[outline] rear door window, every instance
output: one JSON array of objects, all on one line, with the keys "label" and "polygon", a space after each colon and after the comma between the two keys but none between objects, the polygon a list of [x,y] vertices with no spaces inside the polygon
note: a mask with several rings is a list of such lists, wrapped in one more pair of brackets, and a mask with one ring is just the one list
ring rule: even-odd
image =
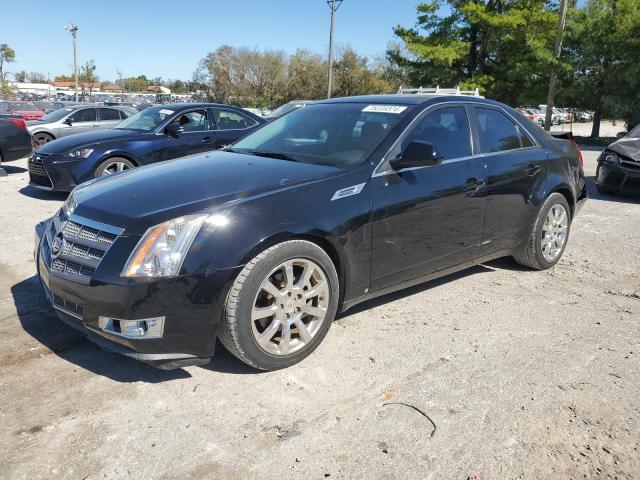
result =
[{"label": "rear door window", "polygon": [[117,109],[105,108],[100,108],[99,111],[100,115],[100,119],[103,121],[109,121],[120,120],[120,113]]},{"label": "rear door window", "polygon": [[216,109],[214,112],[216,124],[218,130],[233,130],[249,128],[257,124],[257,121],[240,113],[228,110],[220,110]]},{"label": "rear door window", "polygon": [[522,148],[519,129],[514,122],[501,112],[497,110],[489,108],[476,107],[475,109],[478,122],[478,134],[480,142],[481,151],[484,153],[492,153],[512,150]]}]

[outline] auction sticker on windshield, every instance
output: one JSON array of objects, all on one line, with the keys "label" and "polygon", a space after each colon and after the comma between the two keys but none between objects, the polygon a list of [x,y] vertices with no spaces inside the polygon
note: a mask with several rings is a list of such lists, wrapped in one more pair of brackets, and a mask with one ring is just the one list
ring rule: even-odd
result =
[{"label": "auction sticker on windshield", "polygon": [[388,113],[399,114],[406,110],[407,106],[385,105],[368,105],[367,107],[363,108],[362,112],[369,112]]},{"label": "auction sticker on windshield", "polygon": [[158,111],[160,114],[169,115],[173,114],[175,112],[172,110],[166,109],[162,109]]}]

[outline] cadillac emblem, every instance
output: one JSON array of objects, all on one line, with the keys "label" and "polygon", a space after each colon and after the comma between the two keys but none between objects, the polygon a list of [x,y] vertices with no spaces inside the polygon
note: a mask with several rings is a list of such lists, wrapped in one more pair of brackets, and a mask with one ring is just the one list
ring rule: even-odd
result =
[{"label": "cadillac emblem", "polygon": [[54,260],[58,258],[62,254],[64,247],[65,240],[64,240],[62,232],[58,232],[53,239],[51,249],[51,258]]}]

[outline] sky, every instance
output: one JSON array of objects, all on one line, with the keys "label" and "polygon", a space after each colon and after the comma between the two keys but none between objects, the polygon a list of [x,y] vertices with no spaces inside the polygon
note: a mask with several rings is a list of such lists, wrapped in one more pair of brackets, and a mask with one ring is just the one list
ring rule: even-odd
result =
[{"label": "sky", "polygon": [[[144,74],[149,78],[190,79],[200,59],[223,44],[241,47],[282,50],[292,54],[298,48],[306,48],[319,53],[328,51],[330,10],[325,0],[193,0],[188,1],[142,0],[109,0],[105,2],[70,0],[55,2],[48,0],[0,0],[0,43],[8,43],[16,52],[16,62],[7,66],[9,71],[36,71],[52,77],[61,73],[71,74],[73,69],[72,42],[70,33],[63,28],[66,23],[73,22],[78,26],[78,64],[94,59],[100,80],[117,80],[116,69],[120,69],[124,77]],[[334,43],[338,45],[351,46],[362,55],[373,56],[384,53],[387,44],[394,38],[392,28],[397,25],[410,26],[415,25],[417,0],[344,0],[335,17]]]}]

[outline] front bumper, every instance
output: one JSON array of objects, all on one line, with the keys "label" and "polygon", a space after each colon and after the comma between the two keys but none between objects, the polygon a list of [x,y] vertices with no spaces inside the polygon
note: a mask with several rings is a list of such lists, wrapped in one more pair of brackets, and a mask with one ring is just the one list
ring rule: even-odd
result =
[{"label": "front bumper", "polygon": [[62,154],[45,154],[38,152],[34,152],[29,158],[28,164],[30,177],[30,185],[37,188],[52,191],[68,192],[78,185],[93,178],[95,170],[94,162],[89,158],[81,160],[72,159]]},{"label": "front bumper", "polygon": [[[238,273],[238,269],[216,271],[210,274],[188,275],[165,279],[129,279],[118,276],[120,269],[139,237],[118,237],[88,282],[73,281],[68,274],[58,272],[51,268],[51,250],[48,244],[53,221],[40,223],[36,228],[35,243],[35,257],[38,275],[48,299],[60,317],[64,322],[81,331],[91,340],[103,348],[166,369],[177,368],[188,365],[201,365],[209,362],[215,348],[219,321],[229,287]],[[164,318],[164,328],[160,337],[143,338],[129,338],[105,329],[104,321],[100,323],[100,316],[126,320],[141,320],[155,318]]]},{"label": "front bumper", "polygon": [[596,184],[607,191],[616,192],[627,192],[640,193],[640,162],[632,162],[626,161],[622,163],[599,162],[596,173]]}]

